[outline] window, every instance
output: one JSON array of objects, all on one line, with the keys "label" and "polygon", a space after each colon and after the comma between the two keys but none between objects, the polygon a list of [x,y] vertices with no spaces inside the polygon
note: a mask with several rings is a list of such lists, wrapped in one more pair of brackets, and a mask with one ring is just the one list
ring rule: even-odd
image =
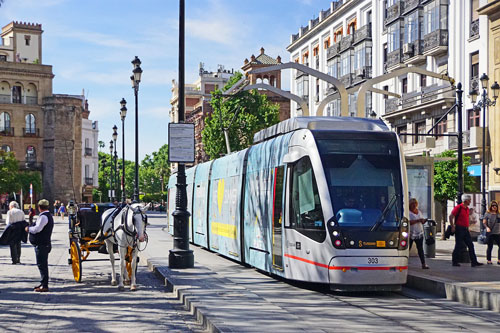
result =
[{"label": "window", "polygon": [[7,61],[7,56],[5,55],[0,55],[0,61],[3,62]]},{"label": "window", "polygon": [[21,90],[22,92],[21,86],[13,86],[12,91],[12,103],[22,103],[22,99]]},{"label": "window", "polygon": [[328,74],[333,77],[336,78],[340,77],[339,76],[339,64],[338,57],[336,57],[328,61],[327,65],[328,69]]},{"label": "window", "polygon": [[386,63],[388,58],[388,48],[387,43],[384,43],[383,46],[383,62]]},{"label": "window", "polygon": [[0,132],[6,131],[10,131],[11,123],[11,121],[9,113],[5,112],[2,112],[0,115]]},{"label": "window", "polygon": [[349,112],[349,116],[354,117],[356,117],[357,113],[357,102],[358,92],[354,92],[356,93],[350,94],[348,96],[348,101],[349,107],[348,105]]},{"label": "window", "polygon": [[[387,86],[383,86],[383,90],[388,91],[389,91],[389,87]],[[389,96],[386,94],[384,94],[384,99],[387,100]]]},{"label": "window", "polygon": [[308,82],[308,78],[307,76],[303,76],[296,80],[297,95],[303,98],[309,96],[309,92],[308,88],[309,88]]},{"label": "window", "polygon": [[372,94],[371,92],[367,92],[365,95],[365,116],[366,118],[370,118],[371,117],[372,109]]},{"label": "window", "polygon": [[352,57],[351,51],[349,51],[341,54],[341,71],[340,75],[341,77],[349,74],[352,72],[351,67],[351,55]]},{"label": "window", "polygon": [[419,39],[419,13],[420,12],[416,11],[411,14],[405,17],[404,22],[404,39],[403,43],[412,43]]},{"label": "window", "polygon": [[479,19],[479,15],[477,11],[479,7],[479,0],[471,0],[471,22],[475,21]]},{"label": "window", "polygon": [[36,162],[36,151],[34,147],[30,145],[29,145],[26,150],[26,161],[29,162]]},{"label": "window", "polygon": [[90,167],[89,165],[85,165],[85,178],[89,178],[90,176]]},{"label": "window", "polygon": [[28,134],[36,134],[36,127],[35,116],[32,114],[27,114],[25,118],[25,133]]},{"label": "window", "polygon": [[304,65],[309,66],[308,58],[309,54],[309,52],[305,52],[302,57],[302,61]]},{"label": "window", "polygon": [[327,112],[327,116],[341,117],[340,99],[337,99],[328,104],[326,114]]},{"label": "window", "polygon": [[318,242],[323,242],[326,237],[326,230],[317,186],[310,159],[306,156],[301,159],[291,166],[291,194],[290,217],[291,227],[308,237]]},{"label": "window", "polygon": [[480,110],[478,109],[470,109],[472,110],[468,110],[468,129],[470,129],[473,127],[479,127],[480,125]]},{"label": "window", "polygon": [[421,88],[426,87],[426,75],[420,75],[420,86]]},{"label": "window", "polygon": [[339,42],[341,40],[343,33],[343,29],[342,27],[338,29],[337,29],[334,34],[334,42]]},{"label": "window", "polygon": [[330,37],[327,37],[324,41],[324,49],[328,49],[330,46]]},{"label": "window", "polygon": [[416,132],[417,136],[415,136],[415,143],[421,143],[425,142],[425,136],[421,134],[425,134],[425,122],[420,122],[415,124],[415,134]]},{"label": "window", "polygon": [[0,149],[5,152],[9,152],[11,151],[11,147],[8,145],[2,145]]},{"label": "window", "polygon": [[477,51],[473,53],[472,52],[470,57],[471,61],[471,70],[470,68],[471,74],[471,79],[473,78],[477,78],[479,75],[479,52]]},{"label": "window", "polygon": [[390,53],[396,50],[400,49],[400,24],[398,20],[397,22],[393,24],[388,27],[388,53]]},{"label": "window", "polygon": [[434,1],[425,6],[424,11],[424,34],[426,35],[430,33],[439,29],[447,29],[447,5],[440,5],[438,1]]},{"label": "window", "polygon": [[[446,117],[442,119],[440,123],[437,124],[434,130],[434,133],[439,135],[447,132],[447,117]],[[434,123],[435,121],[435,125],[440,118],[439,116],[439,118],[435,118]],[[443,138],[441,137],[437,137],[437,139]]]},{"label": "window", "polygon": [[366,23],[367,25],[372,23],[372,12],[370,9],[366,14]]},{"label": "window", "polygon": [[282,246],[281,241],[283,218],[283,206],[284,172],[284,166],[275,168],[274,173],[273,205],[273,265],[280,267],[282,267]]},{"label": "window", "polygon": [[407,133],[407,126],[405,125],[403,126],[401,126],[397,127],[397,133],[399,137],[401,142],[403,143],[407,143],[407,136],[405,135],[403,135]]},{"label": "window", "polygon": [[351,34],[352,36],[355,32],[357,23],[357,21],[355,17],[353,20],[348,23],[347,28],[347,34]]},{"label": "window", "polygon": [[370,42],[364,42],[354,47],[354,70],[368,66],[369,67],[371,66],[372,54],[372,46]]},{"label": "window", "polygon": [[26,35],[24,36],[25,40],[25,45],[28,46],[30,45],[30,41],[31,37],[30,35]]},{"label": "window", "polygon": [[408,80],[407,78],[403,78],[401,82],[402,92],[403,94],[408,92]]}]

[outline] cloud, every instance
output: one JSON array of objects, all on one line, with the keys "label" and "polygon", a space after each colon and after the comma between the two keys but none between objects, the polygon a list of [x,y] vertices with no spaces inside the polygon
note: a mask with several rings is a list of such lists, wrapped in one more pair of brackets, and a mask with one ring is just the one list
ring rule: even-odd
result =
[{"label": "cloud", "polygon": [[190,35],[197,38],[222,44],[230,45],[236,43],[236,26],[232,27],[232,23],[228,21],[224,22],[217,19],[213,21],[190,19],[192,20],[187,20],[187,29]]}]

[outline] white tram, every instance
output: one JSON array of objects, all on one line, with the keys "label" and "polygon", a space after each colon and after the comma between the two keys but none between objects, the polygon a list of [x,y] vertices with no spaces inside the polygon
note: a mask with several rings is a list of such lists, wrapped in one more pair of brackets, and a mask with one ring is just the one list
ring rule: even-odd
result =
[{"label": "white tram", "polygon": [[[396,290],[406,283],[408,266],[408,201],[405,163],[398,138],[382,121],[348,117],[300,117],[287,120],[257,133],[254,137],[254,145],[247,149],[191,168],[186,171],[191,242],[238,261],[287,279],[329,284],[334,290]],[[171,214],[175,208],[176,178],[174,174],[169,181],[168,220],[173,233],[173,218]]]}]

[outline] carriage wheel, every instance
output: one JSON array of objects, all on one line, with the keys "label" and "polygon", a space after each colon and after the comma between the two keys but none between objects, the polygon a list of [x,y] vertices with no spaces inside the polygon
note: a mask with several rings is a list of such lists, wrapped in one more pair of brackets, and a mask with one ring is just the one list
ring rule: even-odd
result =
[{"label": "carriage wheel", "polygon": [[73,274],[76,282],[81,282],[82,268],[81,251],[77,241],[75,240],[71,240],[70,249],[71,261]]}]

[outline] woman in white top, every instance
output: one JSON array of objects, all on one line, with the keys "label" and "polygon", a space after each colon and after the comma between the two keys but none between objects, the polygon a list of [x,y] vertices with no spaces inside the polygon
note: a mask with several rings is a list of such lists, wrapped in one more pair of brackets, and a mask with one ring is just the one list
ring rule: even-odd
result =
[{"label": "woman in white top", "polygon": [[[25,215],[23,211],[19,209],[19,205],[16,201],[11,201],[9,205],[9,211],[7,212],[6,225],[8,225],[25,220]],[[16,242],[12,242],[10,245],[12,264],[20,264],[21,248],[21,241]]]},{"label": "woman in white top", "polygon": [[423,269],[429,269],[425,262],[425,257],[423,248],[424,234],[423,224],[426,220],[423,215],[421,211],[418,210],[418,202],[415,198],[411,198],[409,202],[410,218],[410,245],[410,250],[414,242],[415,242]]}]

